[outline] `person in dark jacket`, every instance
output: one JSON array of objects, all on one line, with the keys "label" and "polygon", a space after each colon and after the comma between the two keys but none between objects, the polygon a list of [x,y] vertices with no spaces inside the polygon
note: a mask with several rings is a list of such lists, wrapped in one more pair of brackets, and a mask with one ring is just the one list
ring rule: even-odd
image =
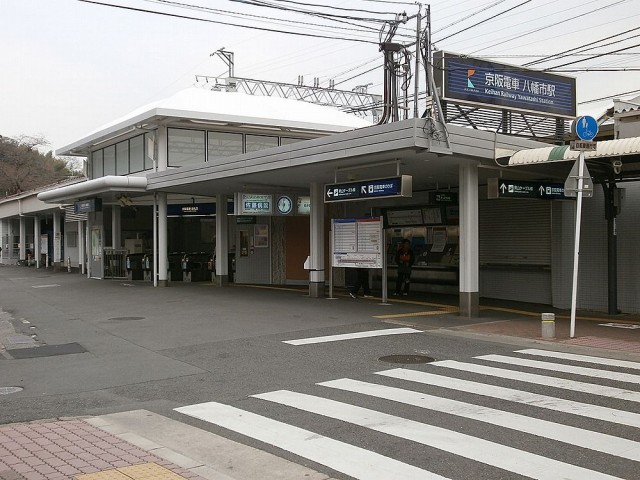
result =
[{"label": "person in dark jacket", "polygon": [[354,285],[350,291],[350,296],[353,298],[358,298],[358,293],[361,287],[363,289],[363,293],[365,298],[372,297],[369,284],[369,268],[356,268],[357,276],[356,281]]},{"label": "person in dark jacket", "polygon": [[394,295],[409,295],[410,281],[412,266],[414,262],[414,256],[409,239],[403,239],[395,255],[395,259],[397,266],[397,280]]}]

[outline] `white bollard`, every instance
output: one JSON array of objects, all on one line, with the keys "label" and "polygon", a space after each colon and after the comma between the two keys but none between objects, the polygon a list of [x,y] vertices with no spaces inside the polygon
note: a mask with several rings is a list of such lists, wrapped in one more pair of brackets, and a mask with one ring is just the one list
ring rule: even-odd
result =
[{"label": "white bollard", "polygon": [[542,338],[547,339],[556,339],[555,328],[555,314],[551,313],[542,313],[541,315],[542,325]]}]

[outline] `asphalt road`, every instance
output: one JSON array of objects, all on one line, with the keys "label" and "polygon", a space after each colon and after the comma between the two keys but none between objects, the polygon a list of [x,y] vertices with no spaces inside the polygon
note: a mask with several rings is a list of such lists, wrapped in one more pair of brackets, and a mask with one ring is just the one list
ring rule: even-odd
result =
[{"label": "asphalt road", "polygon": [[[439,328],[470,323],[451,315],[427,315],[418,332],[292,345],[284,341],[402,328],[374,317],[381,315],[407,315],[399,318],[410,323],[412,313],[438,310],[435,306],[417,303],[380,304],[378,299],[311,299],[302,290],[243,287],[218,288],[201,284],[178,284],[159,290],[138,282],[88,280],[80,275],[39,271],[20,267],[0,267],[0,307],[20,337],[4,335],[9,350],[0,359],[0,386],[23,386],[22,392],[0,396],[0,424],[55,417],[96,415],[144,409],[301,463],[337,479],[445,478],[476,479],[563,478],[637,478],[640,452],[640,364],[611,365],[518,352],[528,346],[526,342],[482,341]],[[18,339],[33,335],[36,346],[19,350],[60,353],[86,351],[21,359],[10,357]],[[523,383],[517,372],[581,382],[567,387]],[[435,362],[415,364],[384,362],[382,356],[418,355],[431,357]],[[472,364],[516,372],[516,378],[501,378],[473,371]],[[515,365],[517,359],[551,362],[551,371],[536,365]],[[601,379],[593,372],[572,371],[573,366],[604,372]],[[430,375],[419,381],[408,377],[413,372]],[[443,361],[456,361],[458,369]],[[501,356],[478,360],[481,355]]]}]

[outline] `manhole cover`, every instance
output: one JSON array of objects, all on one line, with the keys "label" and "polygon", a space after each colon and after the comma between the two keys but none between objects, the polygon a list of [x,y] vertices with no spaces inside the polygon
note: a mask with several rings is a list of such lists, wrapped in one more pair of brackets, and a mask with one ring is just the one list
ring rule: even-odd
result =
[{"label": "manhole cover", "polygon": [[379,360],[385,362],[389,363],[406,364],[414,364],[429,363],[434,361],[436,359],[425,355],[412,354],[408,355],[391,355],[380,357]]},{"label": "manhole cover", "polygon": [[122,317],[113,317],[108,319],[108,320],[115,321],[129,321],[142,320],[146,318],[144,317],[140,317],[132,316],[126,317],[128,316],[124,316]]},{"label": "manhole cover", "polygon": [[19,392],[23,390],[23,388],[21,387],[12,386],[10,387],[0,387],[0,395],[6,395]]}]

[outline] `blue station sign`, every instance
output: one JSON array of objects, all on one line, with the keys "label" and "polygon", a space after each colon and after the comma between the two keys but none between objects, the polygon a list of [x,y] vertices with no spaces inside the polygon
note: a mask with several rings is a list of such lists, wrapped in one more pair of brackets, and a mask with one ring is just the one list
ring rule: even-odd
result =
[{"label": "blue station sign", "polygon": [[410,197],[412,194],[412,177],[409,175],[402,175],[402,176],[353,182],[330,184],[325,185],[324,202],[330,202],[351,201],[364,200],[376,198],[403,197]]},{"label": "blue station sign", "polygon": [[436,52],[434,56],[436,85],[442,89],[444,100],[475,105],[485,105],[489,107],[507,109],[567,117],[576,117],[576,78],[528,69],[518,66],[481,60],[469,57],[465,57],[445,52]]}]

